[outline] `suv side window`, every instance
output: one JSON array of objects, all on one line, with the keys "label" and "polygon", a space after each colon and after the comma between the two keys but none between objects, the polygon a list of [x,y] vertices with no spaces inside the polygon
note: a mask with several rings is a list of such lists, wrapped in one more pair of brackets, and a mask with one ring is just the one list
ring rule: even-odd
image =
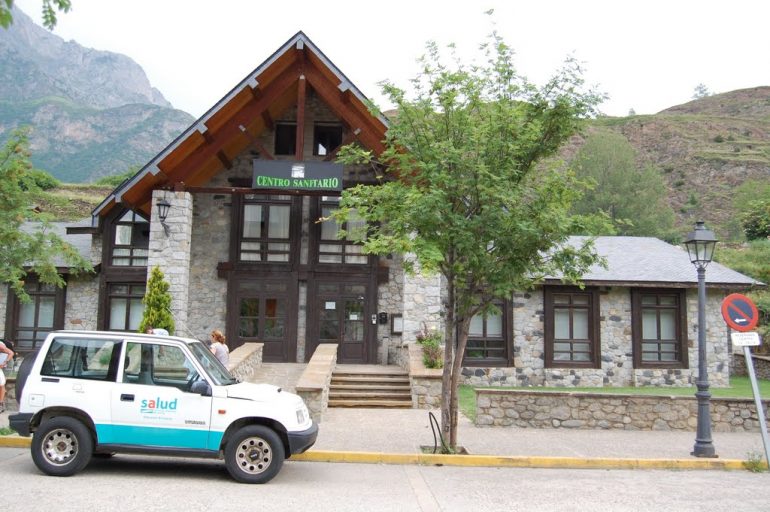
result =
[{"label": "suv side window", "polygon": [[192,363],[186,356],[180,347],[159,344],[128,342],[126,348],[126,355],[124,363],[123,382],[128,383],[177,387],[181,390],[187,391],[190,383],[197,379],[199,374]]},{"label": "suv side window", "polygon": [[119,350],[115,350],[119,345],[113,340],[82,338],[68,338],[54,338],[43,361],[41,372],[43,376],[63,377],[92,380],[115,381],[116,379]]}]

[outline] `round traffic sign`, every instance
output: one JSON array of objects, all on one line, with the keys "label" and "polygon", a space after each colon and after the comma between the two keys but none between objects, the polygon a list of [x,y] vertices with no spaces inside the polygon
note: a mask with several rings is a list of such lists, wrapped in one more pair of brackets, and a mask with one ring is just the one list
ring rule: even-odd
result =
[{"label": "round traffic sign", "polygon": [[735,293],[729,295],[723,300],[721,310],[724,318],[728,326],[737,331],[742,332],[750,331],[755,328],[758,322],[759,316],[757,308],[751,299],[741,294]]}]

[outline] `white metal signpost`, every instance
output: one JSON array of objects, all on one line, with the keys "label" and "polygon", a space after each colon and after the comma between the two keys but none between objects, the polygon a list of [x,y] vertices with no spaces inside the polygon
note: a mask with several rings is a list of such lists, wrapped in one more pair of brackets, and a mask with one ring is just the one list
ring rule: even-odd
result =
[{"label": "white metal signpost", "polygon": [[758,333],[750,330],[757,326],[758,312],[756,307],[749,297],[738,294],[732,294],[725,298],[722,304],[722,310],[723,316],[728,326],[740,332],[731,332],[731,339],[734,347],[743,347],[747,369],[752,387],[753,394],[756,406],[765,453],[766,461],[770,467],[770,455],[767,429],[765,418],[766,413],[762,405],[754,369],[750,348],[762,344]]}]

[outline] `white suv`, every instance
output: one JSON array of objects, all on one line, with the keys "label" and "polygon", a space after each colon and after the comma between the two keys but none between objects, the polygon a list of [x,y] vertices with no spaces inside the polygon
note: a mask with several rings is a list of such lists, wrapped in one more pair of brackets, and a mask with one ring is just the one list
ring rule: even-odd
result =
[{"label": "white suv", "polygon": [[58,331],[49,334],[37,353],[26,356],[16,379],[20,413],[10,416],[10,426],[24,437],[33,433],[31,455],[38,468],[48,475],[69,476],[84,468],[93,454],[110,454],[122,452],[216,458],[224,458],[227,469],[234,479],[247,483],[265,483],[277,474],[286,458],[305,451],[315,443],[318,430],[301,398],[272,385],[237,382],[201,342],[185,338],[114,332]]}]

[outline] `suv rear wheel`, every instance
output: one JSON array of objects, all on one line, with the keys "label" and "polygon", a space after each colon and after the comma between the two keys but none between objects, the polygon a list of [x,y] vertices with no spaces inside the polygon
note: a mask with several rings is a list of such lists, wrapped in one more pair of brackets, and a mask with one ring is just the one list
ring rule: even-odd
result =
[{"label": "suv rear wheel", "polygon": [[285,457],[284,446],[279,436],[270,428],[260,425],[248,425],[238,430],[231,438],[227,444],[225,451],[225,461],[228,472],[236,480],[243,483],[254,483],[258,484],[265,483],[272,479],[280,470]]},{"label": "suv rear wheel", "polygon": [[90,460],[93,452],[93,439],[89,430],[84,424],[75,418],[64,416],[58,416],[44,421],[35,432],[31,444],[31,454],[34,462],[39,469],[46,474],[54,476],[69,476],[75,474],[86,466]]}]

